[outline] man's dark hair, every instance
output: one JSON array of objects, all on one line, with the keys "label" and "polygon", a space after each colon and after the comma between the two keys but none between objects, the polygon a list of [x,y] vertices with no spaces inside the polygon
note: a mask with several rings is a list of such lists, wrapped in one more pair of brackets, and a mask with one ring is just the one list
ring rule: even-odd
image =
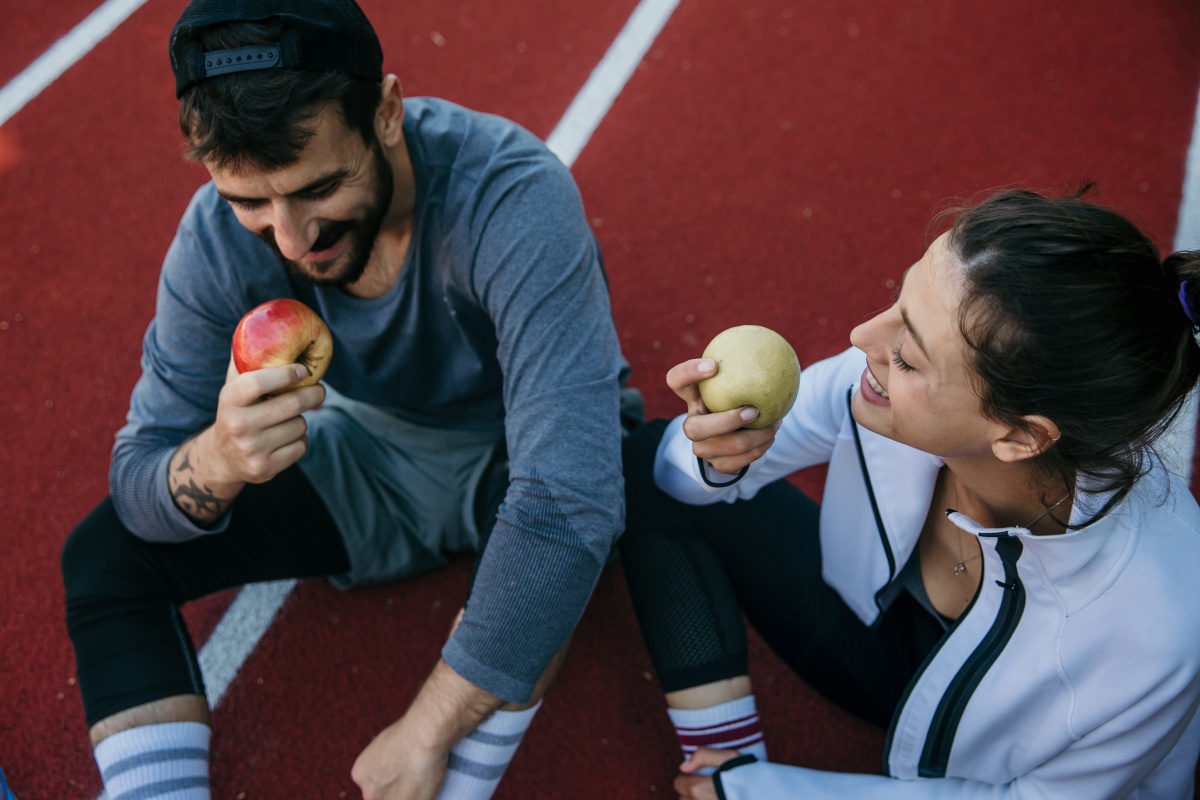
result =
[{"label": "man's dark hair", "polygon": [[[251,168],[272,171],[294,164],[314,131],[316,119],[325,108],[334,108],[347,128],[358,133],[369,146],[375,138],[374,119],[381,100],[381,83],[351,77],[341,72],[320,72],[290,69],[266,69],[219,75],[190,85],[180,96],[179,123],[187,143],[186,157],[216,168]],[[239,22],[210,27],[200,34],[205,50],[225,50],[278,42],[283,25],[274,19],[263,22]]]}]

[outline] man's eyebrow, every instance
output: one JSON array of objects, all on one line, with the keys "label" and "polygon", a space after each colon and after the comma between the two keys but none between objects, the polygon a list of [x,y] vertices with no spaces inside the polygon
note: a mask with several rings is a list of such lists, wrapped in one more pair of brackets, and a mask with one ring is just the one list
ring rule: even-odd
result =
[{"label": "man's eyebrow", "polygon": [[[285,197],[300,197],[311,194],[327,185],[345,179],[350,173],[350,169],[339,169],[319,177],[298,189],[288,193]],[[217,194],[229,202],[246,205],[251,205],[262,202],[263,198],[247,198],[222,191],[218,189]]]}]

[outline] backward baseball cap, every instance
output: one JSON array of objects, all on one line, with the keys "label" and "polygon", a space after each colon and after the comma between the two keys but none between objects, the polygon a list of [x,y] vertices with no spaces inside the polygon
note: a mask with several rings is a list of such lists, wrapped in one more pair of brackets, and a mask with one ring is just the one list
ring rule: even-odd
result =
[{"label": "backward baseball cap", "polygon": [[[180,97],[189,87],[210,77],[242,71],[273,68],[345,73],[352,77],[378,82],[382,81],[383,53],[373,27],[353,0],[193,0],[184,10],[172,31],[170,43],[171,62],[176,79],[176,98]],[[259,22],[272,19],[281,20],[283,28],[279,43],[205,52],[202,40],[204,30],[212,26],[234,22]]]}]

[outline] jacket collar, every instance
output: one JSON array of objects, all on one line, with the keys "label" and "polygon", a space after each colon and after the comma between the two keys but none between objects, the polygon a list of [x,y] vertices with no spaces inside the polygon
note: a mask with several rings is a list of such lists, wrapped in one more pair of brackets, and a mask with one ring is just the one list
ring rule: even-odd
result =
[{"label": "jacket collar", "polygon": [[[1140,500],[1136,490],[1100,520],[1063,534],[1040,536],[1023,527],[987,528],[957,510],[948,514],[949,519],[962,530],[985,539],[1012,536],[1020,538],[1024,547],[1017,569],[1028,587],[1036,591],[1039,585],[1056,597],[1068,613],[1078,610],[1108,589],[1121,573],[1136,549],[1137,527],[1127,523],[1133,505]],[[1084,524],[1111,497],[1111,493],[1089,494],[1079,490],[1070,518],[1072,525]]]}]

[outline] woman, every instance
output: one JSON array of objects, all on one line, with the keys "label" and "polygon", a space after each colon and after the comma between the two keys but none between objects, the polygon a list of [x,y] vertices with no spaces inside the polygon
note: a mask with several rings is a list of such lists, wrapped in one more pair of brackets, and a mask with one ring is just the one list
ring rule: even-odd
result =
[{"label": "woman", "polygon": [[[1193,586],[1200,569],[1200,511],[1185,482],[1169,472],[1150,447],[1174,418],[1200,372],[1200,348],[1193,337],[1200,311],[1200,253],[1176,253],[1162,262],[1148,238],[1121,216],[1076,197],[1060,199],[1007,190],[963,211],[906,272],[894,305],[851,331],[852,349],[805,369],[795,407],[781,423],[759,430],[742,429],[755,408],[708,414],[695,385],[716,367],[698,358],[672,368],[666,381],[688,405],[687,415],[639,430],[626,447],[627,529],[620,548],[638,616],[685,753],[694,751],[675,787],[685,798],[1190,797],[1200,740],[1200,605]],[[888,726],[883,776],[832,773],[767,763],[747,668],[743,613],[780,657],[812,686],[859,716]],[[829,463],[820,508],[783,479],[796,469]]]}]

